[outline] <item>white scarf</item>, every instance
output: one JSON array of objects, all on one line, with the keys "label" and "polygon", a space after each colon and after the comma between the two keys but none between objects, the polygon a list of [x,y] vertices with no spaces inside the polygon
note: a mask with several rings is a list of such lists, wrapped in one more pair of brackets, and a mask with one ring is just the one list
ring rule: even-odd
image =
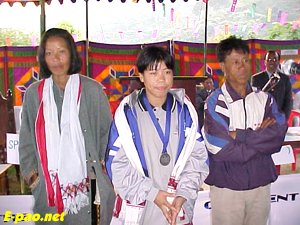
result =
[{"label": "white scarf", "polygon": [[[83,207],[89,204],[87,171],[86,164],[86,157],[84,139],[81,128],[79,119],[80,93],[80,79],[78,73],[70,76],[65,88],[61,117],[60,127],[59,125],[57,107],[54,99],[53,88],[53,82],[52,77],[45,80],[42,96],[42,100],[40,108],[43,106],[43,110],[39,110],[39,113],[43,112],[44,122],[45,120],[44,126],[46,141],[46,148],[47,162],[43,162],[43,158],[41,161],[48,166],[46,172],[43,165],[44,174],[49,173],[51,183],[51,187],[46,178],[46,186],[48,197],[48,202],[49,206],[54,206],[50,199],[54,199],[54,205],[57,206],[59,212],[60,198],[63,202],[63,211],[66,213],[76,214]],[[54,193],[54,197],[50,196],[52,191]],[[40,157],[41,157],[40,147],[39,149]],[[59,126],[61,130],[60,133]]]}]

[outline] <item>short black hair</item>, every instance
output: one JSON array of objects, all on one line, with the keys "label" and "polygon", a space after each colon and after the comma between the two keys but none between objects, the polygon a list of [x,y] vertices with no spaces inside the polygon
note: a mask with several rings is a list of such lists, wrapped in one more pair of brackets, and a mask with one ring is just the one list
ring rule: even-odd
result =
[{"label": "short black hair", "polygon": [[214,81],[213,77],[210,75],[209,75],[205,77],[203,81],[205,81],[209,79],[212,79],[210,80]]},{"label": "short black hair", "polygon": [[41,41],[38,51],[39,75],[43,77],[43,78],[47,78],[50,77],[52,73],[49,69],[46,63],[45,58],[45,50],[46,44],[49,38],[54,37],[59,37],[65,40],[67,44],[71,56],[70,63],[70,67],[68,71],[69,75],[73,74],[78,73],[81,71],[82,62],[79,54],[77,50],[75,42],[72,36],[67,30],[59,28],[52,28],[48,30],[43,34]]},{"label": "short black hair", "polygon": [[244,53],[249,53],[250,52],[249,47],[246,41],[241,39],[234,36],[231,36],[226,39],[223,40],[217,45],[216,50],[217,57],[219,62],[224,62],[227,55],[231,54],[232,50],[240,51],[240,50]]},{"label": "short black hair", "polygon": [[268,55],[271,54],[275,54],[277,57],[279,62],[280,60],[280,55],[277,51],[273,50],[271,50],[267,51],[267,52],[264,56],[264,60],[266,60]]},{"label": "short black hair", "polygon": [[174,60],[170,53],[165,48],[156,46],[147,46],[142,49],[138,56],[136,63],[137,68],[139,73],[143,73],[145,70],[150,69],[156,69],[158,65],[158,63],[162,61],[166,64],[167,68],[173,70],[174,72]]}]

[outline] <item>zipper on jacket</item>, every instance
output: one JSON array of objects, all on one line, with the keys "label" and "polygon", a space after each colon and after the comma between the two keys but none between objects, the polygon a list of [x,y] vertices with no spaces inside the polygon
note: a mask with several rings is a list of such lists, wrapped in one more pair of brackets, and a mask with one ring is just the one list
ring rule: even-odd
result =
[{"label": "zipper on jacket", "polygon": [[244,128],[246,131],[247,127],[247,115],[245,103],[245,101],[246,103],[245,98],[243,98],[243,106],[245,119]]},{"label": "zipper on jacket", "polygon": [[[247,115],[246,106],[246,102],[245,98],[247,97],[243,98],[243,105],[245,120],[244,128],[246,131],[247,127]],[[248,183],[248,187],[249,189],[250,185],[249,177],[247,183]],[[248,178],[249,176],[249,171],[247,166],[246,171],[247,169]]]}]

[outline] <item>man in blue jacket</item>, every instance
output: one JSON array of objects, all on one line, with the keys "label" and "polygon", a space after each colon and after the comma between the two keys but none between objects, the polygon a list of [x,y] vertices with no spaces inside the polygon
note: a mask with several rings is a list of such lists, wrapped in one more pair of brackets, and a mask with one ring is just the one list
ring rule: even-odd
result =
[{"label": "man in blue jacket", "polygon": [[205,109],[205,121],[203,131],[205,143],[209,152],[210,172],[205,182],[210,186],[210,192],[212,212],[212,225],[266,225],[270,209],[270,184],[277,179],[276,170],[271,155],[279,151],[283,143],[287,127],[284,114],[279,112],[276,102],[271,95],[251,86],[249,82],[250,71],[249,48],[245,41],[232,36],[220,42],[217,47],[217,56],[225,76],[225,81],[223,85],[208,97]]}]

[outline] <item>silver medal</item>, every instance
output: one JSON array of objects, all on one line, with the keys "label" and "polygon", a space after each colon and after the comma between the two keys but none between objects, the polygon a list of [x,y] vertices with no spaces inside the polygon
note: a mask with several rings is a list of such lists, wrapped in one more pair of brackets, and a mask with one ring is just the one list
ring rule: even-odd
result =
[{"label": "silver medal", "polygon": [[170,162],[170,155],[167,153],[163,153],[160,157],[160,162],[163,166],[167,166]]}]

